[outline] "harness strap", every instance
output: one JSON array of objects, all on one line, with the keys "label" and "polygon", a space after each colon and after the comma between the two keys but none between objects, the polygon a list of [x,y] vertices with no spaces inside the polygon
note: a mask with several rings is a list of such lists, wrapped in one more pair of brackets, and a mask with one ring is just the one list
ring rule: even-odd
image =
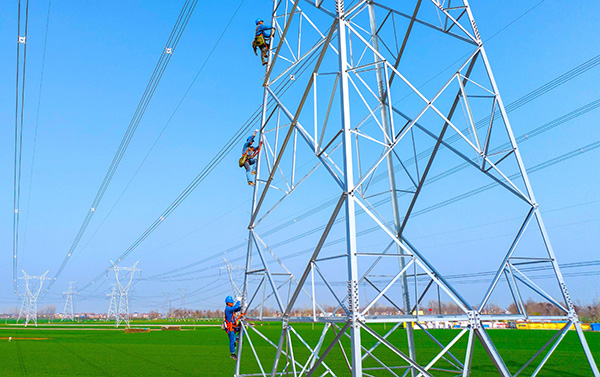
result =
[{"label": "harness strap", "polygon": [[255,149],[253,154],[252,157],[253,158],[257,156],[260,151],[260,150],[262,146],[263,142],[261,141],[259,144],[258,148]]},{"label": "harness strap", "polygon": [[[253,158],[257,156],[260,151],[261,148],[263,143],[261,141],[257,149],[251,146],[241,155],[243,156],[247,156],[251,158]],[[249,152],[253,151],[252,154]]]},{"label": "harness strap", "polygon": [[239,323],[239,320],[247,313],[240,313],[240,314],[236,316],[235,313],[232,313],[232,321],[228,321],[225,314],[224,315],[224,320],[226,324],[227,328],[227,333],[228,333],[235,330],[235,327],[237,327]]}]

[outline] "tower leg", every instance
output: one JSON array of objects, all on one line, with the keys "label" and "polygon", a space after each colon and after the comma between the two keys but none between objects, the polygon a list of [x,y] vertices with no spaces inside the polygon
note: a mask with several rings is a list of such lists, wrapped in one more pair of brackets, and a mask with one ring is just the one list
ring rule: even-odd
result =
[{"label": "tower leg", "polygon": [[487,333],[483,328],[481,323],[479,323],[479,326],[473,330],[477,336],[487,353],[490,358],[494,363],[499,373],[503,377],[511,377],[511,374],[508,369],[501,357],[492,341]]},{"label": "tower leg", "polygon": [[[381,64],[377,64],[376,69],[378,92],[380,104],[383,129],[386,143],[390,144],[394,136],[390,124],[388,109],[386,103],[386,98],[389,102],[389,94],[386,90],[386,77]],[[390,152],[386,158],[390,188],[392,209],[396,234],[400,232],[401,226],[396,183],[393,156]],[[374,50],[379,51],[379,42],[377,34],[377,25],[375,17],[375,12],[373,3],[368,3],[372,42]],[[405,274],[401,277],[402,287],[403,306],[405,314],[410,314],[411,309],[407,275]],[[413,327],[412,322],[405,324],[409,355],[411,359],[416,361],[416,351],[414,341]],[[406,262],[404,257],[398,257],[400,272],[405,268]],[[402,248],[398,245],[396,246],[398,254],[403,254]],[[420,5],[419,0],[415,10],[415,17]],[[411,367],[411,375],[415,376],[415,370]],[[410,35],[410,26],[405,39]],[[376,55],[374,59],[379,59]],[[397,62],[401,56],[399,55]]]},{"label": "tower leg", "polygon": [[474,342],[474,330],[472,327],[469,332],[468,344],[467,345],[465,360],[463,368],[463,372],[462,377],[469,377],[471,372],[471,368],[473,352]]},{"label": "tower leg", "polygon": [[598,369],[597,365],[591,352],[588,344],[579,322],[578,320],[574,324],[582,346],[588,362],[592,371],[594,377],[600,377],[600,373]]},{"label": "tower leg", "polygon": [[344,0],[336,0],[337,15],[339,19],[338,26],[339,54],[339,69],[341,77],[340,84],[341,118],[343,133],[343,149],[345,190],[347,194],[346,201],[346,232],[348,273],[349,307],[348,322],[350,325],[352,376],[362,376],[361,333],[359,321],[360,309],[358,286],[358,267],[356,237],[355,208],[354,195],[353,161],[351,133],[350,112],[347,63],[347,31],[344,17]]}]

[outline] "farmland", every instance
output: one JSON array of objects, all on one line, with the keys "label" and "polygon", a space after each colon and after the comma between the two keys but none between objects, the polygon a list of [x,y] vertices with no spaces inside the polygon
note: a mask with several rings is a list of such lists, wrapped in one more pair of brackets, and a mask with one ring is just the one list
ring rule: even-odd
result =
[{"label": "farmland", "polygon": [[[184,325],[181,331],[161,331],[155,322],[151,332],[127,334],[122,330],[106,326],[41,324],[38,328],[26,328],[7,325],[0,327],[0,364],[3,376],[195,376],[233,376],[235,362],[229,358],[227,339],[224,333],[216,325],[200,326]],[[555,332],[545,330],[488,330],[513,374],[533,355],[533,350],[541,347]],[[581,377],[590,375],[575,333],[570,331],[542,371],[541,376]],[[416,331],[416,340],[419,352],[418,358],[424,365],[438,353],[440,348],[421,331]],[[496,371],[480,345],[474,351],[473,376],[494,376]],[[340,348],[336,346],[326,361],[329,367],[338,375],[349,375],[346,363]],[[275,350],[251,331],[252,341],[267,371]],[[320,327],[308,325],[295,325],[296,330],[311,344],[315,344],[320,334]],[[275,323],[258,327],[259,331],[276,343],[280,330],[280,325]],[[596,359],[600,359],[600,333],[587,332],[586,335]],[[260,372],[246,342],[243,349],[243,367]],[[432,330],[437,339],[446,344],[458,334],[460,330]],[[463,336],[452,349],[458,359],[463,359],[467,336]],[[392,365],[395,355],[380,347],[376,356]],[[399,332],[390,337],[393,343],[402,350],[406,349],[403,334]],[[295,352],[298,360],[306,359],[308,352],[297,342]],[[442,369],[451,369],[450,364],[443,360],[434,366]],[[368,347],[375,343],[374,339],[364,335],[364,345]],[[438,371],[433,375],[450,376],[456,373]],[[523,372],[530,375],[535,368],[535,362]],[[377,376],[392,375],[384,371],[370,372]],[[377,366],[373,359],[365,363],[366,368]],[[384,324],[374,328],[380,333],[385,333]],[[334,339],[332,332],[328,339]],[[8,337],[16,338],[9,342]]]}]

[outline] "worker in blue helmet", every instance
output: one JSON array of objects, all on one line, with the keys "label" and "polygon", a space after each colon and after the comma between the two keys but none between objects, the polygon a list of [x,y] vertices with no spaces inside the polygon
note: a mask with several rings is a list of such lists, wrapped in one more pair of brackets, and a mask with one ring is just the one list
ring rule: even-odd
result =
[{"label": "worker in blue helmet", "polygon": [[227,296],[225,300],[226,306],[224,312],[224,320],[225,330],[229,338],[229,345],[231,357],[232,359],[237,360],[237,357],[235,352],[237,335],[240,330],[240,324],[239,322],[242,316],[241,312],[241,305],[239,301],[235,302],[232,296]]},{"label": "worker in blue helmet", "polygon": [[271,24],[265,24],[262,19],[258,18],[255,22],[256,26],[255,35],[252,45],[254,50],[255,55],[257,55],[257,49],[260,49],[261,53],[261,60],[263,65],[266,65],[268,63],[267,54],[269,50],[272,33],[274,29]]},{"label": "worker in blue helmet", "polygon": [[242,151],[242,156],[239,160],[239,167],[244,167],[246,171],[247,180],[249,186],[254,186],[255,183],[253,177],[251,176],[256,174],[255,166],[254,166],[257,162],[257,156],[260,151],[261,143],[256,148],[253,144],[256,135],[259,130],[255,130],[253,134],[249,136],[243,146]]}]

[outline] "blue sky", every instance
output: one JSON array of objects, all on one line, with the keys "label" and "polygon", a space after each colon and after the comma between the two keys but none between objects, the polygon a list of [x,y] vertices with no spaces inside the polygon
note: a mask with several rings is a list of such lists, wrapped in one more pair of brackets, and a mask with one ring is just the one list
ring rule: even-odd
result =
[{"label": "blue sky", "polygon": [[[51,2],[43,88],[38,98],[48,2],[30,3],[26,90],[20,264],[29,274],[55,273],[72,242],[130,120],[183,3],[179,2]],[[62,306],[60,295],[70,281],[86,282],[104,269],[110,260],[121,254],[180,193],[261,102],[263,70],[250,48],[255,17],[269,15],[271,2],[246,0],[157,145],[106,221],[102,222],[165,125],[240,2],[199,3],[121,165],[77,252],[45,302]],[[490,2],[473,0],[471,4],[482,37],[490,39],[485,46],[505,103],[509,103],[600,53],[600,37],[596,17],[600,8],[597,2],[505,1],[501,7]],[[245,241],[250,195],[242,170],[237,167],[237,147],[173,214],[122,265],[128,265],[139,260],[143,278],[192,263]],[[531,181],[544,216],[560,263],[599,260],[600,154],[598,149],[532,174]],[[0,237],[3,249],[0,265],[0,309],[17,303],[11,288],[12,191],[14,122],[16,2],[4,1],[0,18],[0,115],[3,124],[0,148]],[[600,68],[596,67],[509,114],[517,136],[599,98]],[[526,166],[532,166],[598,140],[599,110],[593,110],[520,146]],[[192,292],[211,282],[206,294],[185,299],[188,306],[209,307],[220,305],[219,292],[228,288],[227,280],[202,280],[165,283],[139,282],[135,287],[134,310],[161,309],[169,292],[177,297],[183,288]],[[566,277],[573,299],[585,302],[599,296],[599,275]],[[107,301],[100,298],[79,303],[79,310],[106,311]],[[38,100],[40,107],[34,169],[29,187]],[[476,238],[472,232],[454,232],[451,241],[460,244]],[[428,237],[428,248],[447,241],[447,236]],[[491,237],[503,234],[491,226],[477,231]],[[482,271],[482,267],[475,261],[466,260],[465,270]],[[468,209],[457,221],[464,229],[469,224]],[[198,267],[220,263],[219,258]],[[309,194],[300,199],[310,203]],[[104,294],[107,285],[96,294]]]}]

